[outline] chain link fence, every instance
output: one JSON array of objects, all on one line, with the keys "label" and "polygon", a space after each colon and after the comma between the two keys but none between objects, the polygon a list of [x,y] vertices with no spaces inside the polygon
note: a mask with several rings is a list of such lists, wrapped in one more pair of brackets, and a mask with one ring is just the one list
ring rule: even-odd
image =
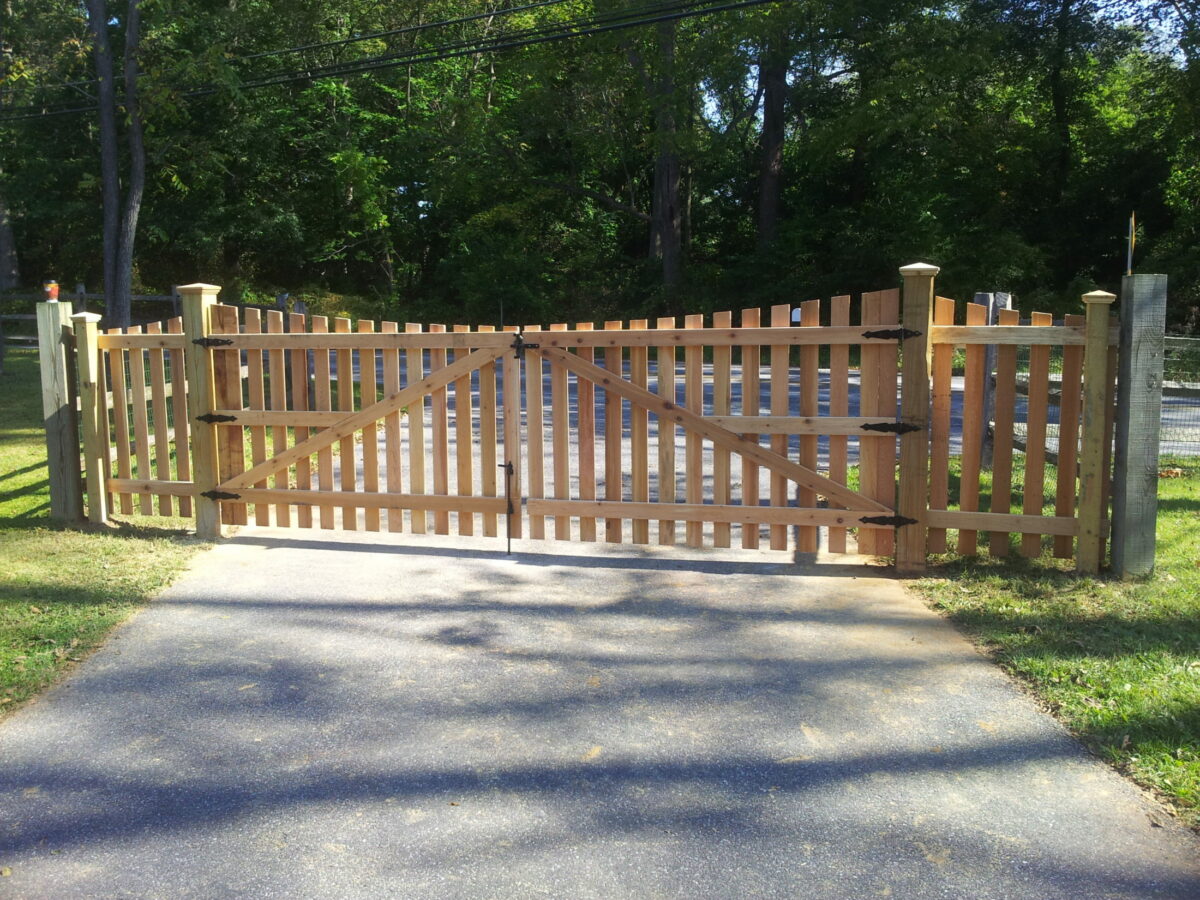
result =
[{"label": "chain link fence", "polygon": [[[1165,456],[1200,456],[1200,338],[1167,335],[1164,346],[1164,377],[1160,442],[1160,453]],[[1057,454],[1059,399],[1061,395],[1062,347],[1050,348],[1050,390],[1049,423],[1047,431],[1047,450],[1052,456]],[[1024,449],[1029,366],[1029,347],[1019,347],[1018,351],[1017,368],[1018,395],[1016,415],[1016,438],[1018,445]]]}]

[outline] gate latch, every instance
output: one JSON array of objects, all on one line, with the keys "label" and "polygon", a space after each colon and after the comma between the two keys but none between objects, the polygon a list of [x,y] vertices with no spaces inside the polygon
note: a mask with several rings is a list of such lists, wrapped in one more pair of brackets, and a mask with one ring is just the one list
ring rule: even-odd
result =
[{"label": "gate latch", "polygon": [[527,342],[523,339],[523,334],[519,332],[515,336],[511,348],[515,351],[515,355],[518,360],[525,361],[525,349],[536,349],[540,348],[540,344]]}]

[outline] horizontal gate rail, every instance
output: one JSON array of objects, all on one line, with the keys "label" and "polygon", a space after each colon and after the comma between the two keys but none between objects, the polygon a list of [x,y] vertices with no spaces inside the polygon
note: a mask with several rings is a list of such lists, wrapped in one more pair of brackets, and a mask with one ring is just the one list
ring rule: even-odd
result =
[{"label": "horizontal gate rail", "polygon": [[[1011,346],[1084,346],[1086,341],[1084,325],[1041,326],[1021,325],[934,325],[930,332],[931,343],[938,344]],[[1108,341],[1111,346],[1116,346],[1120,334],[1116,326],[1108,328]]]},{"label": "horizontal gate rail", "polygon": [[830,326],[820,327],[700,328],[677,330],[650,330],[636,329],[605,331],[542,332],[537,335],[541,348],[568,349],[578,347],[646,347],[673,345],[678,347],[780,345],[800,346],[809,345],[898,345],[898,336],[870,337],[870,328],[858,326]]},{"label": "horizontal gate rail", "polygon": [[530,515],[559,515],[606,518],[653,519],[669,513],[673,521],[743,524],[767,524],[891,529],[895,525],[869,521],[880,514],[878,510],[864,509],[857,510],[681,503],[674,504],[608,501],[530,499],[526,503]]},{"label": "horizontal gate rail", "polygon": [[259,489],[248,488],[236,490],[237,502],[283,504],[302,506],[335,506],[349,503],[355,507],[375,509],[401,509],[482,512],[492,514],[505,514],[508,502],[502,497],[468,497],[451,495],[368,492],[323,491],[280,489]]}]

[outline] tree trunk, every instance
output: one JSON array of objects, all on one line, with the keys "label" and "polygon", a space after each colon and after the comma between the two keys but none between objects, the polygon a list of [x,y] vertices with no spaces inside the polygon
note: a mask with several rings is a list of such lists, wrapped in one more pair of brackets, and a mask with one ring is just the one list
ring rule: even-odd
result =
[{"label": "tree trunk", "polygon": [[769,247],[777,237],[781,212],[783,163],[783,154],[785,139],[785,100],[787,89],[787,56],[780,45],[783,41],[777,36],[771,36],[759,64],[759,76],[763,97],[763,115],[758,200],[758,245],[760,250]]},{"label": "tree trunk", "polygon": [[651,216],[651,254],[661,260],[663,284],[668,295],[673,295],[679,287],[682,273],[682,212],[680,202],[681,166],[676,146],[678,125],[675,109],[675,83],[674,74],[676,29],[674,21],[658,25],[659,47],[659,65],[654,84],[653,97],[656,121],[656,151]]},{"label": "tree trunk", "polygon": [[[19,285],[19,268],[15,242],[8,211],[7,205],[2,194],[0,194],[0,290],[11,290]],[[0,37],[0,82],[6,82],[9,72],[9,63],[12,55],[10,46]],[[3,28],[7,27],[13,16],[11,2],[5,0],[2,7],[3,17]],[[6,95],[0,95],[0,108],[7,106]],[[0,177],[4,169],[0,166]]]},{"label": "tree trunk", "polygon": [[140,42],[140,19],[139,0],[129,0],[124,60],[125,102],[128,123],[126,136],[130,159],[129,177],[120,221],[115,286],[115,301],[112,306],[113,325],[125,326],[129,324],[132,296],[133,263],[136,232],[145,185],[145,156],[142,121],[137,84],[137,54]]},{"label": "tree trunk", "polygon": [[7,209],[3,196],[0,196],[0,290],[11,290],[19,285],[19,267],[14,237]]},{"label": "tree trunk", "polygon": [[87,0],[88,28],[93,44],[93,58],[98,84],[97,89],[101,167],[103,276],[107,323],[111,327],[118,327],[128,324],[130,310],[117,308],[117,253],[119,241],[120,194],[115,91],[112,56],[108,33],[108,13],[106,0]]},{"label": "tree trunk", "polygon": [[1055,21],[1055,47],[1048,74],[1050,96],[1053,113],[1054,133],[1056,141],[1053,178],[1055,202],[1061,203],[1065,194],[1072,162],[1070,135],[1070,122],[1066,78],[1067,60],[1070,44],[1071,13],[1073,0],[1061,0]]}]

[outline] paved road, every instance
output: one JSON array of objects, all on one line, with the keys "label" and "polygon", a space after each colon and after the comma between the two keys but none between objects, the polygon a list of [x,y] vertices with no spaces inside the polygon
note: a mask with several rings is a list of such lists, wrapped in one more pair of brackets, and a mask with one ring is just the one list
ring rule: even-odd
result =
[{"label": "paved road", "polygon": [[785,554],[522,543],[510,559],[495,541],[248,530],[210,553],[54,692],[0,724],[0,868],[0,896],[27,898],[195,897],[610,898],[873,897],[1070,898],[1200,896],[1199,844],[1120,778],[1088,756],[947,625],[874,569],[796,567]]}]

